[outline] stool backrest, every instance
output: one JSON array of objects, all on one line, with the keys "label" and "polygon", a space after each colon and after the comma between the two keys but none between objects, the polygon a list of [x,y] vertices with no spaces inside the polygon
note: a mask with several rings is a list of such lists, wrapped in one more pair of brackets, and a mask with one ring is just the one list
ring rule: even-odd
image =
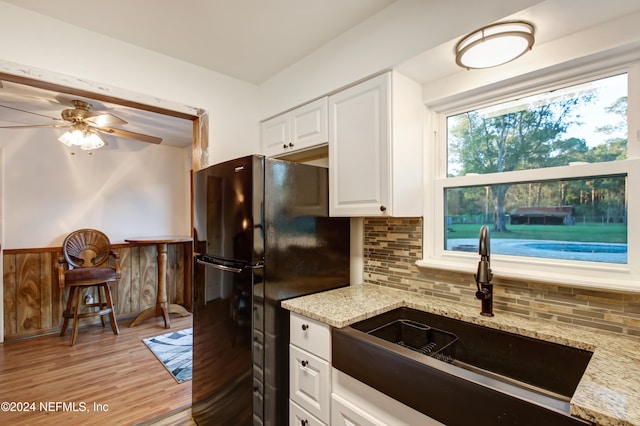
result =
[{"label": "stool backrest", "polygon": [[110,242],[107,236],[103,232],[93,229],[80,229],[69,234],[65,239],[62,247],[64,256],[70,268],[81,268],[94,267],[102,265],[107,261],[111,248]]}]

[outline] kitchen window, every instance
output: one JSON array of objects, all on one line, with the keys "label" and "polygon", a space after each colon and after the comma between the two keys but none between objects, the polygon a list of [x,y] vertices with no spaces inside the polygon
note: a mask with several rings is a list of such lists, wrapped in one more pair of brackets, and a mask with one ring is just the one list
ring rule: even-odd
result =
[{"label": "kitchen window", "polygon": [[485,224],[489,227],[492,268],[495,275],[612,289],[640,289],[640,269],[635,266],[640,252],[640,222],[640,159],[638,117],[640,111],[639,74],[638,66],[629,66],[604,73],[549,79],[533,88],[519,92],[511,86],[488,91],[472,105],[459,104],[454,107],[443,107],[431,116],[435,127],[432,183],[427,187],[433,192],[425,212],[425,259],[418,265],[474,270],[478,259],[478,239],[480,227]]}]

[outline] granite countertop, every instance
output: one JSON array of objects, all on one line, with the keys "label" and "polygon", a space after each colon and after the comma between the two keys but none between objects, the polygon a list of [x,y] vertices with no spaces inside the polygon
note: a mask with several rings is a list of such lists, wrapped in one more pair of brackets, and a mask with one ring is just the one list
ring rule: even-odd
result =
[{"label": "granite countertop", "polygon": [[548,321],[529,319],[501,312],[492,318],[479,315],[480,303],[476,306],[450,302],[411,292],[374,285],[363,284],[351,286],[283,301],[282,306],[287,309],[337,328],[341,328],[399,307],[408,307],[535,338],[591,351],[593,355],[571,401],[570,407],[572,414],[600,425],[640,425],[640,339],[622,336],[611,333],[586,330]]}]

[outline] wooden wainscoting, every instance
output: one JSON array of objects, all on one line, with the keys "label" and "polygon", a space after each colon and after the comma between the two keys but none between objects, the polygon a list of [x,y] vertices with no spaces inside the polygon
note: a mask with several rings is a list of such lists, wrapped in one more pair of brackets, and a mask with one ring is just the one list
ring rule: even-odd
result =
[{"label": "wooden wainscoting", "polygon": [[[5,340],[10,340],[60,331],[63,312],[68,290],[59,288],[57,273],[57,260],[61,254],[61,248],[45,248],[41,249],[3,250],[4,324]],[[121,278],[112,289],[117,318],[130,317],[155,304],[157,291],[157,245],[131,244],[112,245],[112,248],[120,254]],[[169,244],[167,255],[167,293],[169,302],[181,304],[191,312],[192,243]]]}]

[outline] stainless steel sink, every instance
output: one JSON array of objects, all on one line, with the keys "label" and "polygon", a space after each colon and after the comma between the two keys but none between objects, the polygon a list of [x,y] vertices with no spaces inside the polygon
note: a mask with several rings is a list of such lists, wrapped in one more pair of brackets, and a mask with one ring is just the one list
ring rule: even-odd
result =
[{"label": "stainless steel sink", "polygon": [[408,308],[400,308],[344,328],[333,330],[333,366],[338,369],[378,390],[447,425],[539,425],[590,424],[569,414],[569,402],[591,358],[591,352],[510,333]]}]

